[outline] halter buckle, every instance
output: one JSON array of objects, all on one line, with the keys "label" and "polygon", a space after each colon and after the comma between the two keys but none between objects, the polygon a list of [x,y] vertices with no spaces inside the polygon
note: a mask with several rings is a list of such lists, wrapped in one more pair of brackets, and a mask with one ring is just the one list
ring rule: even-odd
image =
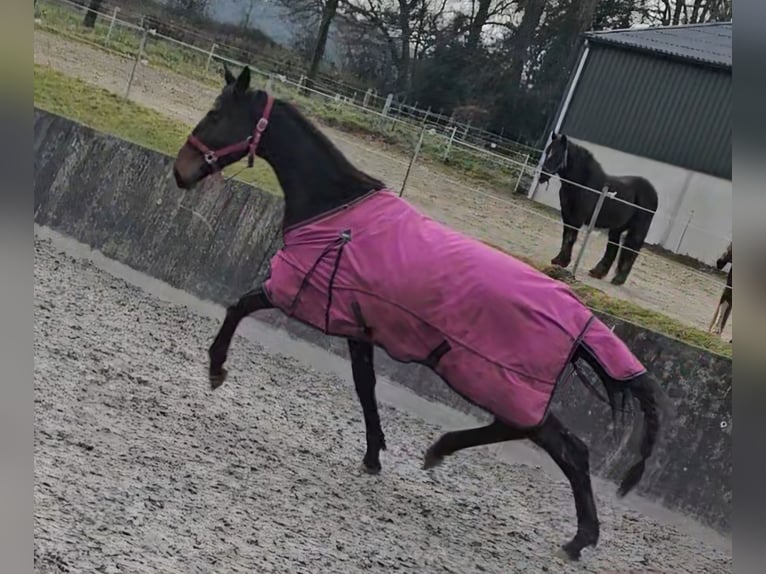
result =
[{"label": "halter buckle", "polygon": [[205,153],[204,156],[205,161],[210,165],[214,165],[216,162],[217,158],[215,152],[211,151]]},{"label": "halter buckle", "polygon": [[261,117],[258,121],[256,127],[256,131],[260,133],[263,133],[266,129],[268,125],[269,121],[265,117]]}]

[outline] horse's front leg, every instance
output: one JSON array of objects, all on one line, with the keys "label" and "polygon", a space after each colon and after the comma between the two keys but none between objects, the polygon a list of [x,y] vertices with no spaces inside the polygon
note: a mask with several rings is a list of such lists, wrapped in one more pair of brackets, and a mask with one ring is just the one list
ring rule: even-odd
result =
[{"label": "horse's front leg", "polygon": [[571,261],[573,247],[577,239],[579,228],[580,227],[569,224],[565,222],[563,231],[561,248],[559,254],[551,260],[551,264],[563,267],[567,267]]},{"label": "horse's front leg", "polygon": [[257,287],[241,297],[236,304],[227,307],[226,316],[208,352],[210,361],[209,370],[209,378],[212,390],[218,388],[226,379],[227,371],[223,368],[232,339],[240,321],[249,315],[257,311],[272,308],[273,306],[265,294],[262,287]]},{"label": "horse's front leg", "polygon": [[373,362],[373,344],[349,339],[348,343],[351,359],[353,377],[356,391],[362,407],[366,432],[366,451],[363,461],[364,468],[368,473],[375,474],[379,473],[381,469],[379,454],[381,450],[386,450],[385,438],[381,427],[375,393],[376,379]]}]

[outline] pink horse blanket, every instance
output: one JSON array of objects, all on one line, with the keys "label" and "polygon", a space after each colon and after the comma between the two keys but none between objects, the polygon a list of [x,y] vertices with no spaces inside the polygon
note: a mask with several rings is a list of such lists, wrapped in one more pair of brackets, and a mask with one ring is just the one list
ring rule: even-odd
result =
[{"label": "pink horse blanket", "polygon": [[586,345],[611,377],[617,380],[632,379],[646,370],[624,343],[581,302],[567,286],[512,257],[430,219],[389,190],[376,191],[340,209],[284,231],[284,247],[272,257],[270,275],[263,287],[272,303],[283,312],[330,335],[366,340],[383,348],[394,360],[427,364],[460,395],[509,424],[521,428],[535,427],[544,421],[556,386],[562,379],[578,344]]}]

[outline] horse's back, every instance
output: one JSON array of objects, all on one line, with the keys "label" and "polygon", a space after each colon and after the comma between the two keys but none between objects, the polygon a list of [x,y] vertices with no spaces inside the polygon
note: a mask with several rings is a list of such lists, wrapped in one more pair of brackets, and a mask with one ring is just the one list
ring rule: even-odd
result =
[{"label": "horse's back", "polygon": [[[568,287],[512,257],[422,215],[410,205],[388,193],[378,193],[351,209],[286,235],[285,247],[272,260],[271,276],[264,286],[274,306],[332,335],[366,339],[385,349],[395,360],[426,363],[457,391],[509,423],[527,427],[539,423],[577,343],[594,320],[592,313],[574,295]],[[338,241],[345,234],[347,242]]]},{"label": "horse's back", "polygon": [[658,195],[656,190],[652,183],[645,177],[636,175],[629,175],[625,176],[608,176],[607,183],[611,191],[616,192],[617,197],[624,200],[641,206],[647,209],[656,210],[658,205]]}]

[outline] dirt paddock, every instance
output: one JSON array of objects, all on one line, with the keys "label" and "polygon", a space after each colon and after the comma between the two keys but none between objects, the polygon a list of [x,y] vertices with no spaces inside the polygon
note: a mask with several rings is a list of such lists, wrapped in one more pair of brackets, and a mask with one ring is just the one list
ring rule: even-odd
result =
[{"label": "dirt paddock", "polygon": [[[39,234],[35,242],[35,568],[37,573],[90,572],[110,573],[309,572],[514,573],[551,572],[724,574],[732,571],[731,551],[726,541],[700,533],[685,523],[646,515],[632,498],[617,502],[613,485],[595,481],[603,537],[598,547],[587,551],[580,565],[566,564],[553,557],[553,551],[575,531],[575,516],[570,488],[559,471],[528,460],[505,459],[486,448],[464,452],[430,473],[421,470],[422,453],[445,428],[411,409],[383,403],[380,414],[389,440],[382,474],[372,478],[359,469],[365,437],[361,414],[349,377],[323,371],[309,354],[297,357],[286,342],[277,353],[243,335],[236,338],[229,358],[230,380],[216,392],[209,391],[204,375],[207,348],[223,312],[204,313],[184,303],[157,297]],[[453,414],[446,425],[465,428],[465,415]],[[381,380],[381,394],[391,394],[393,386]]]},{"label": "dirt paddock", "polygon": [[[421,164],[415,165],[407,185],[406,197],[437,219],[512,252],[547,262],[557,253],[560,244],[561,224],[523,201],[507,195],[500,197],[486,190],[482,193],[450,178],[436,166],[427,167]],[[677,262],[643,251],[626,285],[620,287],[579,274],[583,281],[613,296],[632,301],[648,309],[663,313],[691,326],[707,329],[724,286],[722,278],[693,270]],[[133,62],[125,58],[36,29],[34,36],[34,58],[36,62],[124,96]],[[138,67],[130,98],[142,104],[193,126],[210,106],[217,92],[209,87],[163,69],[155,68],[149,63]],[[384,154],[377,144],[324,126],[324,131],[358,167],[382,179],[398,190],[410,159],[388,149]],[[605,245],[605,235],[597,234],[590,243],[582,268],[587,270],[599,260]],[[723,335],[726,341],[731,338],[731,320]]]}]

